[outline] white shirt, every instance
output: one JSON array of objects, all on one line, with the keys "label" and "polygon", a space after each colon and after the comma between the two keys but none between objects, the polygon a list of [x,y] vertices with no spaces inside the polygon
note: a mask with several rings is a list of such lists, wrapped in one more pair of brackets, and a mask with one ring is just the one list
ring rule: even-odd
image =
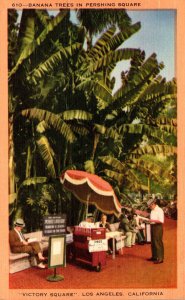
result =
[{"label": "white shirt", "polygon": [[95,224],[94,223],[90,223],[86,221],[82,221],[79,225],[79,227],[88,228],[95,228]]},{"label": "white shirt", "polygon": [[150,219],[160,221],[162,223],[164,223],[164,213],[162,209],[161,209],[157,204],[153,210],[152,209],[150,215]]}]

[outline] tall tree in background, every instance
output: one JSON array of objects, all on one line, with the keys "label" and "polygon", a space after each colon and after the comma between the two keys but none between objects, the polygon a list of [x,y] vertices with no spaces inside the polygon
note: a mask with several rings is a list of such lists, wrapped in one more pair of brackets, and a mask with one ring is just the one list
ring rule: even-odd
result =
[{"label": "tall tree in background", "polygon": [[[151,175],[154,168],[161,174],[159,169],[153,165],[145,162],[145,169],[140,153],[140,160],[134,161],[138,151],[144,151],[143,139],[147,140],[144,154],[157,153],[175,153],[174,124],[172,120],[165,118],[169,105],[175,103],[176,85],[175,81],[166,82],[159,74],[164,65],[158,62],[155,53],[145,60],[145,52],[138,49],[131,49],[123,48],[123,43],[140,29],[140,22],[132,25],[130,19],[124,10],[112,12],[107,10],[79,11],[77,15],[82,23],[78,26],[70,22],[69,11],[62,11],[54,18],[48,15],[47,11],[25,10],[22,15],[20,28],[16,35],[15,44],[9,63],[9,93],[11,106],[14,102],[14,109],[9,110],[13,126],[13,136],[12,143],[15,149],[15,153],[12,157],[16,166],[15,170],[19,194],[24,199],[24,190],[31,185],[48,183],[54,181],[65,168],[74,168],[83,169],[103,176],[114,185],[118,193],[127,187],[131,189],[139,189],[144,187],[145,180],[142,176],[135,173],[134,169],[143,167],[142,172]],[[112,91],[114,87],[115,80],[110,76],[118,61],[125,60],[130,60],[130,69],[122,72],[122,87],[113,95]],[[40,196],[30,198],[28,192],[24,206],[38,204]],[[76,221],[81,206],[73,201],[69,203],[76,212]],[[61,191],[56,189],[59,196],[55,196],[56,200],[65,201]],[[93,35],[104,31],[93,45]],[[98,28],[96,18],[101,14],[101,20]],[[10,19],[10,28],[15,25],[15,19]],[[15,207],[14,213],[22,213]],[[128,180],[123,180],[125,173]],[[84,47],[86,40],[88,47]],[[41,191],[46,193],[46,188]],[[157,177],[152,175],[153,180]]]}]

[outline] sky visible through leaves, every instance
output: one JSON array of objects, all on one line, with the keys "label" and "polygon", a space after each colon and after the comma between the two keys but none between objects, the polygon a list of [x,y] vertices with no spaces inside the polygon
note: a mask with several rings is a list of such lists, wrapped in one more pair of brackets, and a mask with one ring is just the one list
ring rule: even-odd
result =
[{"label": "sky visible through leaves", "polygon": [[[158,62],[164,62],[165,68],[159,73],[168,80],[170,80],[175,77],[175,61],[176,59],[175,54],[176,26],[176,10],[143,10],[131,11],[127,10],[128,15],[132,18],[132,23],[141,22],[141,27],[140,31],[133,35],[124,43],[123,47],[134,48],[139,48],[145,51],[147,59],[154,51],[157,55]],[[120,87],[121,83],[120,73],[129,69],[129,61],[122,61],[117,64],[112,74],[116,79],[116,83],[114,88],[113,93]],[[71,11],[71,21],[78,24],[78,21],[76,17],[75,11]],[[54,15],[58,14],[58,10],[50,10],[49,13],[50,15]],[[18,11],[19,15],[18,22],[20,22],[21,12],[22,11]]]}]

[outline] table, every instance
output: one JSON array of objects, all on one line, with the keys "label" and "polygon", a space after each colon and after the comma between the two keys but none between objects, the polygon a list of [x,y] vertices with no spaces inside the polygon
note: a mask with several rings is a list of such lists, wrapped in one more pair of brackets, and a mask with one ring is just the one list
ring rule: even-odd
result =
[{"label": "table", "polygon": [[[120,237],[123,236],[123,233],[119,231],[109,231],[111,232],[106,232],[106,239],[108,239],[112,238],[112,245],[113,251],[112,258],[115,259],[115,241],[116,237]],[[122,242],[123,242],[121,237],[121,256],[123,253],[122,249],[123,247]]]}]

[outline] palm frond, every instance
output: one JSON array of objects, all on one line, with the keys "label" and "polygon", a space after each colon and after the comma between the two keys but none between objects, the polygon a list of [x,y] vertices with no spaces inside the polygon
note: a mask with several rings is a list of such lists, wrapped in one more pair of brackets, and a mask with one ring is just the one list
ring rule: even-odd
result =
[{"label": "palm frond", "polygon": [[94,124],[94,129],[99,133],[106,136],[107,137],[114,138],[112,139],[117,139],[119,136],[118,132],[116,132],[118,131],[112,128],[109,128],[99,124]]},{"label": "palm frond", "polygon": [[84,124],[74,124],[76,125],[72,124],[69,124],[69,126],[73,132],[79,134],[81,136],[86,136],[88,135],[90,131],[85,127],[84,128]]},{"label": "palm frond", "polygon": [[156,59],[156,55],[154,54],[147,59],[137,72],[132,79],[133,80],[129,82],[118,90],[114,95],[114,99],[115,99],[114,103],[109,107],[109,110],[112,110],[116,106],[118,110],[120,107],[124,107],[127,105],[132,105],[136,103],[138,101],[143,100],[144,94],[147,89],[155,78],[155,76],[159,73],[161,68],[163,68],[163,65],[158,63]]},{"label": "palm frond", "polygon": [[9,74],[9,78],[14,74],[15,74],[19,67],[25,59],[26,59],[35,51],[36,47],[40,46],[40,45],[46,38],[49,33],[54,30],[54,29],[64,18],[67,14],[67,12],[66,10],[62,10],[58,15],[49,22],[47,26],[36,39],[37,40],[34,40],[25,47],[21,53],[18,59],[16,64]]},{"label": "palm frond", "polygon": [[154,102],[156,99],[160,99],[161,101],[165,101],[173,99],[174,100],[176,99],[177,91],[176,83],[172,81],[168,82],[167,83],[162,80],[161,82],[157,82],[154,80],[155,81],[148,86],[146,88],[140,96],[140,100],[145,101],[150,101]]},{"label": "palm frond", "polygon": [[143,157],[140,159],[138,159],[134,161],[134,168],[136,168],[143,173],[147,175],[148,174],[154,178],[157,180],[155,181],[165,180],[163,179],[168,178],[171,182],[174,181],[174,177],[172,176],[171,175],[169,171],[165,169],[155,162],[149,161],[145,159]]},{"label": "palm frond", "polygon": [[138,148],[131,153],[130,156],[134,158],[134,157],[138,158],[137,157],[142,155],[149,154],[155,155],[160,154],[168,156],[172,156],[177,154],[177,148],[173,146],[167,145],[156,144],[154,145],[148,145],[141,147]]},{"label": "palm frond", "polygon": [[21,21],[19,30],[18,41],[18,50],[20,54],[26,47],[28,47],[34,41],[36,32],[35,25],[35,12],[32,10],[23,10],[22,13]]},{"label": "palm frond", "polygon": [[50,145],[48,140],[46,136],[42,136],[36,141],[40,154],[44,161],[47,169],[49,173],[49,174],[52,178],[56,178],[56,174],[55,169],[53,158],[54,158],[54,152]]},{"label": "palm frond", "polygon": [[109,178],[113,179],[118,182],[119,186],[120,185],[122,184],[124,179],[124,175],[112,170],[106,169],[104,169],[104,174],[105,172],[106,176],[111,177]]},{"label": "palm frond", "polygon": [[[95,55],[102,56],[102,54],[106,54],[107,51],[104,48],[105,46],[110,40],[113,36],[116,30],[116,28],[115,26],[111,26],[105,33],[104,32],[101,36],[97,41],[93,47],[88,51],[87,50],[85,59],[93,59],[94,61]],[[84,61],[84,56],[82,58]],[[108,51],[110,50],[109,48]],[[102,50],[103,49],[105,50]]]},{"label": "palm frond", "polygon": [[152,126],[144,124],[124,124],[120,126],[119,126],[117,130],[120,135],[125,134],[123,133],[136,134],[141,134],[141,135],[145,134],[149,136],[157,138],[159,140],[164,142],[164,139],[169,136],[169,133],[163,130],[162,129],[162,128]]},{"label": "palm frond", "polygon": [[86,111],[80,110],[69,110],[62,112],[60,115],[63,120],[67,121],[76,119],[77,120],[88,120],[86,121],[92,120],[92,114]]},{"label": "palm frond", "polygon": [[65,139],[71,143],[75,141],[76,138],[68,125],[63,121],[59,115],[55,114],[45,110],[34,108],[32,109],[28,109],[21,111],[21,113],[22,115],[31,119],[36,119],[40,121],[40,122],[44,120],[48,125],[53,127],[56,131],[60,132],[64,137]]},{"label": "palm frond", "polygon": [[91,73],[96,72],[101,68],[109,66],[111,64],[116,63],[122,60],[127,60],[131,58],[140,53],[140,50],[138,49],[130,48],[126,48],[124,49],[120,49],[113,51],[111,51],[106,55],[96,60],[96,62],[90,63],[87,69],[86,75]]},{"label": "palm frond", "polygon": [[109,155],[110,156],[102,156],[98,157],[101,161],[107,164],[115,169],[120,172],[124,172],[125,170],[125,164],[121,163],[118,159],[113,157]]},{"label": "palm frond", "polygon": [[48,74],[51,74],[60,63],[61,65],[63,58],[67,62],[70,57],[75,54],[76,51],[80,49],[82,45],[79,43],[75,43],[75,44],[68,46],[64,48],[61,45],[59,50],[53,54],[45,61],[41,63],[33,70],[29,73],[27,79],[28,81],[31,80],[36,84],[39,79]]},{"label": "palm frond", "polygon": [[26,186],[34,185],[39,184],[46,183],[48,179],[47,177],[32,177],[30,178],[29,178],[23,181],[20,186],[19,189],[19,191],[21,187]]},{"label": "palm frond", "polygon": [[116,34],[113,38],[108,41],[106,46],[109,46],[107,47],[111,49],[109,50],[114,50],[118,48],[120,46],[129,38],[134,34],[139,31],[141,27],[141,23],[139,22],[136,23],[128,27],[124,28],[125,29],[121,31]]},{"label": "palm frond", "polygon": [[44,27],[48,27],[47,26],[50,21],[50,17],[47,11],[45,10],[35,10],[35,12],[38,18]]},{"label": "palm frond", "polygon": [[156,123],[159,125],[168,125],[172,126],[177,127],[177,119],[173,118],[168,118],[164,116],[162,116],[156,119]]},{"label": "palm frond", "polygon": [[99,81],[95,83],[94,88],[94,94],[99,102],[101,102],[102,105],[103,103],[103,107],[105,107],[110,103],[111,103],[113,99],[112,95],[111,90],[102,80],[99,80]]}]

